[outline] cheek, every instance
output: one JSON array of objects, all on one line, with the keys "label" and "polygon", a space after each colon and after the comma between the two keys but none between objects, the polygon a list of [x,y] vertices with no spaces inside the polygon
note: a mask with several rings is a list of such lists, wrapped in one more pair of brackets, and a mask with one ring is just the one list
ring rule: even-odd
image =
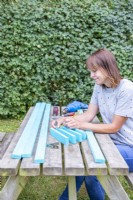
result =
[{"label": "cheek", "polygon": [[100,71],[97,75],[98,77],[104,80],[106,79],[106,76],[101,72]]},{"label": "cheek", "polygon": [[96,72],[96,76],[99,77],[103,77],[102,73],[100,72]]}]

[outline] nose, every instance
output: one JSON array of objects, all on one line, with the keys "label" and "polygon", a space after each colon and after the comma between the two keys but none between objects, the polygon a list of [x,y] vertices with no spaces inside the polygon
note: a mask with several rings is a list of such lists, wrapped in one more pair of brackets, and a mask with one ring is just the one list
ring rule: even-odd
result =
[{"label": "nose", "polygon": [[95,76],[95,72],[91,72],[90,75],[91,79],[92,78]]}]

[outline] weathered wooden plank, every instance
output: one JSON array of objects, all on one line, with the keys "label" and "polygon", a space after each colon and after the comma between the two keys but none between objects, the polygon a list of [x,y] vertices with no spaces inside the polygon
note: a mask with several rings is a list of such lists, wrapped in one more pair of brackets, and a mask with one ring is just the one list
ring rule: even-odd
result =
[{"label": "weathered wooden plank", "polygon": [[[126,163],[123,158],[119,152],[117,148],[113,142],[108,134],[97,134],[99,133],[95,134],[95,136],[102,151],[108,164],[108,170],[110,175],[127,175],[129,173],[129,169]],[[97,117],[92,121],[95,123],[99,123],[99,121]]]},{"label": "weathered wooden plank", "polygon": [[104,155],[107,161],[108,165],[108,170],[110,175],[127,175],[129,170],[129,169],[126,163],[123,158],[120,154],[118,150],[109,136],[110,135],[104,134],[95,134],[97,140],[99,144],[99,145],[104,153]]},{"label": "weathered wooden plank", "polygon": [[29,140],[28,139],[30,134],[31,128],[33,125],[35,121],[36,117],[36,115],[39,109],[40,109],[41,103],[37,103],[32,113],[30,118],[27,123],[23,131],[23,133],[22,133],[20,138],[16,145],[14,150],[13,151],[12,156],[11,154],[12,158],[16,158],[21,159],[23,151],[25,148],[26,143],[27,139],[29,143]]},{"label": "weathered wooden plank", "polygon": [[[59,148],[54,148],[54,144],[57,143],[57,140],[50,135],[50,134],[49,132],[48,137],[47,144],[50,144],[51,147],[48,146],[46,149],[45,162],[44,161],[42,173],[44,175],[54,175],[54,176],[58,175],[62,175],[63,171],[62,173],[62,160],[61,145],[59,142],[57,146]],[[53,148],[52,146],[53,143]]]},{"label": "weathered wooden plank", "polygon": [[86,131],[88,144],[89,144],[92,154],[96,163],[105,163],[105,159],[101,150],[98,144],[94,135],[92,131]]},{"label": "weathered wooden plank", "polygon": [[[45,157],[45,161],[43,165],[42,172],[43,175],[62,175],[62,159],[61,144],[60,142],[56,142],[58,141],[50,135],[50,131],[48,131],[47,144],[46,152]],[[51,123],[54,118],[55,120],[55,116],[53,116],[53,112],[52,112],[51,113],[50,122],[49,127],[51,127]],[[60,113],[60,107],[59,109],[59,115]],[[57,116],[58,118],[60,117],[58,116]],[[51,112],[52,110],[51,108]]]},{"label": "weathered wooden plank", "polygon": [[23,158],[21,162],[21,164],[19,170],[19,175],[22,176],[39,176],[41,173],[41,168],[40,164],[38,164],[34,163],[34,159],[36,148],[39,135],[37,135],[37,140],[36,138],[35,145],[33,151],[32,157],[28,158]]},{"label": "weathered wooden plank", "polygon": [[6,134],[7,133],[1,132],[0,133],[0,141],[1,143],[3,139]]},{"label": "weathered wooden plank", "polygon": [[87,175],[106,175],[107,173],[107,167],[105,163],[96,163],[94,160],[94,158],[91,151],[89,146],[87,140],[83,140],[85,141],[82,141],[81,146],[82,153],[85,163],[86,167]]},{"label": "weathered wooden plank", "polygon": [[0,175],[5,176],[13,176],[17,174],[18,173],[19,163],[20,165],[20,160],[16,159],[12,159],[11,156],[12,153],[16,145],[16,144],[18,141],[26,125],[28,120],[29,119],[32,112],[33,108],[30,108],[23,121],[20,126],[20,127],[14,136],[11,143],[10,144],[7,149],[3,157],[0,161]]},{"label": "weathered wooden plank", "polygon": [[84,175],[85,173],[84,163],[83,162],[81,153],[79,144],[78,143],[76,144],[70,144],[67,146],[63,146],[64,150],[64,174],[67,175],[73,176]]},{"label": "weathered wooden plank", "polygon": [[33,157],[29,158],[23,158],[21,164],[19,171],[19,175],[22,176],[38,176],[41,174],[41,170],[40,166],[41,168],[40,164],[38,164],[34,163],[34,153],[36,152],[33,152]]},{"label": "weathered wooden plank", "polygon": [[34,161],[36,163],[44,163],[45,159],[45,155],[46,145],[48,130],[49,125],[50,113],[51,106],[50,104],[46,104],[45,112],[43,118],[42,124],[41,125],[39,138],[36,151]]},{"label": "weathered wooden plank", "polygon": [[133,173],[129,173],[129,175],[125,176],[125,177],[133,191]]},{"label": "weathered wooden plank", "polygon": [[0,144],[0,160],[2,158],[11,141],[15,133],[7,133],[4,138]]},{"label": "weathered wooden plank", "polygon": [[129,200],[129,198],[125,191],[124,190],[121,184],[116,176],[110,176],[106,175],[108,176],[98,176],[98,178],[104,189],[108,196],[111,200]]},{"label": "weathered wooden plank", "polygon": [[15,176],[9,177],[3,189],[2,190],[1,192],[0,190],[0,200],[17,200],[18,197],[21,192],[25,186],[28,180],[28,177],[23,177],[16,175],[18,176]]},{"label": "weathered wooden plank", "polygon": [[[45,167],[43,167],[43,170],[41,170],[41,164],[34,163],[34,159],[36,150],[37,143],[38,141],[39,135],[38,133],[37,138],[33,153],[32,158],[23,158],[21,164],[19,174],[22,176],[37,176],[41,174],[41,172],[42,171],[42,174],[51,175],[55,173],[56,175],[56,173],[60,175],[61,173],[61,169],[63,168],[59,165],[60,161],[62,163],[60,159],[59,161],[59,156],[61,160],[61,149],[60,147],[60,151],[55,149],[46,148],[45,159]],[[58,141],[51,136],[50,135],[51,139],[49,142],[50,143],[56,142]],[[49,151],[50,149],[50,153]],[[48,150],[48,154],[47,152]],[[51,124],[51,121],[50,122]]]},{"label": "weathered wooden plank", "polygon": [[19,171],[19,175],[22,176],[28,176],[26,177],[31,176],[39,176],[41,173],[41,168],[40,164],[36,164],[34,163],[34,159],[32,158],[23,158],[21,164]]},{"label": "weathered wooden plank", "polygon": [[[30,132],[27,139],[25,141],[25,146],[22,152],[22,157],[24,158],[28,158],[32,156],[33,149],[36,141],[37,135],[39,131],[39,129],[41,122],[44,110],[44,109],[46,105],[45,103],[41,103],[41,105],[36,115],[34,123],[32,124]],[[30,140],[30,144],[29,142]]]}]

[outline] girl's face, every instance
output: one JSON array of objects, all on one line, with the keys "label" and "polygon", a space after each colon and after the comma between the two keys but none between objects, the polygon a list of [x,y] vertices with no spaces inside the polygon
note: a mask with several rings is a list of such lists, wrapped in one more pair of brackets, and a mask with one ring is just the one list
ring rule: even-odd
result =
[{"label": "girl's face", "polygon": [[97,69],[91,69],[90,72],[90,77],[94,80],[97,85],[103,85],[103,84],[108,87],[111,87],[111,83],[110,82],[107,74],[105,70]]}]

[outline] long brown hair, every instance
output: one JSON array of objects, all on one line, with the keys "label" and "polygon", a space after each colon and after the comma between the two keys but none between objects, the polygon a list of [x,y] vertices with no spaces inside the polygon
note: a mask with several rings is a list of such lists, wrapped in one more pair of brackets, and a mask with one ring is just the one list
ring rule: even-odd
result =
[{"label": "long brown hair", "polygon": [[106,49],[100,49],[96,51],[89,56],[86,62],[87,68],[91,70],[93,70],[100,69],[103,73],[105,72],[110,81],[112,85],[112,87],[116,87],[119,83],[122,78],[120,74],[120,72],[118,68],[115,56],[108,50]]}]

